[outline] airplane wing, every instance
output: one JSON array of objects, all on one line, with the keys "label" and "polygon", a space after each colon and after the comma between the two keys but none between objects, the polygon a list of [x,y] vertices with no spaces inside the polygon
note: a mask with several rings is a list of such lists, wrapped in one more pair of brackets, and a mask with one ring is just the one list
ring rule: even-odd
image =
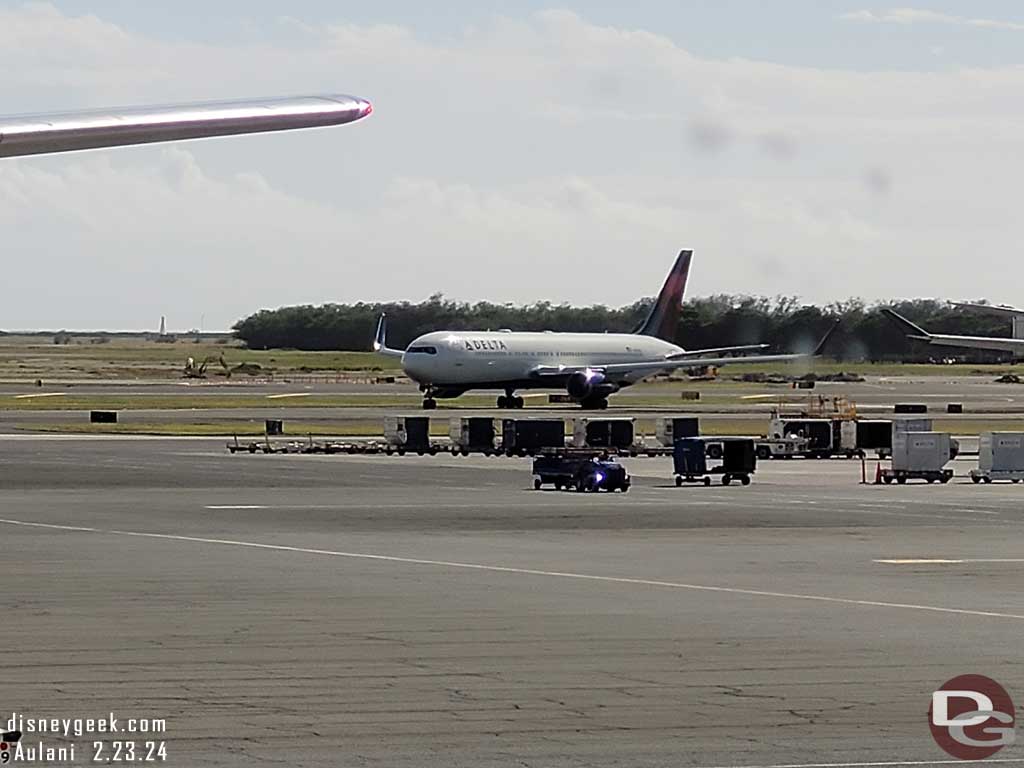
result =
[{"label": "airplane wing", "polygon": [[1024,309],[1020,309],[1012,307],[973,303],[967,302],[948,302],[953,306],[959,308],[978,312],[1006,317],[1015,318],[1024,316]]},{"label": "airplane wing", "polygon": [[681,360],[696,356],[705,355],[714,355],[747,352],[766,349],[769,345],[763,343],[761,344],[747,345],[690,350],[670,356],[666,359],[675,360]]},{"label": "airplane wing", "polygon": [[677,355],[663,360],[584,366],[538,366],[530,373],[536,377],[563,377],[578,372],[595,372],[623,376],[638,376],[642,378],[655,373],[683,368],[717,366],[739,363],[773,363],[806,361],[820,356],[838,325],[838,321],[831,327],[812,352],[768,355],[728,356],[712,356],[688,358],[681,358]]},{"label": "airplane wing", "polygon": [[932,334],[890,309],[886,308],[881,310],[902,329],[908,338],[925,342],[933,345],[1009,352],[1024,354],[1024,339],[993,337],[982,337],[941,334]]},{"label": "airplane wing", "polygon": [[326,95],[185,104],[147,107],[134,107],[78,112],[0,117],[0,158],[54,153],[108,147],[338,125],[358,120],[372,113],[372,105],[364,99],[341,95]]}]

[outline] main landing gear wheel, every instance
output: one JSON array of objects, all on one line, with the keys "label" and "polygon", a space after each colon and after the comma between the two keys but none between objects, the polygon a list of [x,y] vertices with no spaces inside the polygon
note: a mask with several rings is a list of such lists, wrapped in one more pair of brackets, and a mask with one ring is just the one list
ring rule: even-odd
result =
[{"label": "main landing gear wheel", "polygon": [[500,409],[522,409],[525,403],[522,397],[511,395],[504,395],[497,398],[497,407]]},{"label": "main landing gear wheel", "polygon": [[433,410],[437,408],[437,402],[432,398],[425,398],[422,406],[424,410]]},{"label": "main landing gear wheel", "polygon": [[589,400],[585,400],[580,403],[581,407],[585,410],[606,410],[608,407],[608,401],[604,397],[599,399]]}]

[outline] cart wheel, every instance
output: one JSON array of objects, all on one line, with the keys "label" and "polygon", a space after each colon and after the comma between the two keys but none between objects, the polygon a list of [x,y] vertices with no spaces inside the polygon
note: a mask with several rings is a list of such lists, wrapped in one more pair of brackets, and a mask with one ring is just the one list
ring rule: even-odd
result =
[{"label": "cart wheel", "polygon": [[577,481],[574,485],[574,490],[577,492],[583,492],[584,490],[584,486],[582,482],[581,481]]},{"label": "cart wheel", "polygon": [[947,475],[945,475],[940,478],[940,484],[944,484],[948,483],[951,478],[951,476]]},{"label": "cart wheel", "polygon": [[1010,481],[1014,484],[1016,484],[1020,482],[1020,480],[1019,478],[1015,478]]},{"label": "cart wheel", "polygon": [[533,482],[533,486],[535,490],[540,490],[542,485],[542,480],[539,478],[535,478]]},{"label": "cart wheel", "polygon": [[930,476],[927,480],[928,484],[932,484],[935,482],[935,478],[931,477]]},{"label": "cart wheel", "polygon": [[904,476],[897,476],[896,480],[898,484],[905,484],[907,480],[908,479]]},{"label": "cart wheel", "polygon": [[770,459],[771,455],[771,451],[769,447],[764,445],[757,447],[756,454],[757,458],[761,460],[766,460]]},{"label": "cart wheel", "polygon": [[750,482],[750,478],[748,475],[744,475],[742,476],[741,477],[741,484],[745,486],[749,485],[751,481]]},{"label": "cart wheel", "polygon": [[984,481],[987,485],[988,484],[992,483],[992,479],[990,476],[986,476],[985,478],[984,476]]},{"label": "cart wheel", "polygon": [[705,487],[709,487],[711,484],[711,479],[708,475],[703,478],[703,483]]},{"label": "cart wheel", "polygon": [[717,445],[713,445],[708,447],[707,452],[708,457],[717,460],[722,458],[723,452],[721,446]]},{"label": "cart wheel", "polygon": [[971,475],[971,479],[974,484],[979,484],[981,481],[981,477],[976,475]]},{"label": "cart wheel", "polygon": [[677,475],[675,478],[675,486],[677,487],[681,487],[683,482],[683,478],[682,477]]},{"label": "cart wheel", "polygon": [[728,486],[731,482],[731,476],[727,474],[726,474],[722,476],[722,481],[721,481],[723,486]]},{"label": "cart wheel", "polygon": [[886,475],[882,477],[885,484],[891,484],[893,480],[892,476]]},{"label": "cart wheel", "polygon": [[625,483],[621,488],[622,493],[627,493],[630,489],[630,485],[629,483]]}]

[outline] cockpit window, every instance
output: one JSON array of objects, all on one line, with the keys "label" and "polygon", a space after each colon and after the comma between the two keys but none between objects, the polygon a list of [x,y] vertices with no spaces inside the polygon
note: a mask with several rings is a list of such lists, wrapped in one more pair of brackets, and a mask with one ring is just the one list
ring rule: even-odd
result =
[{"label": "cockpit window", "polygon": [[407,353],[414,354],[424,354],[437,355],[437,349],[433,346],[414,346],[407,349]]}]

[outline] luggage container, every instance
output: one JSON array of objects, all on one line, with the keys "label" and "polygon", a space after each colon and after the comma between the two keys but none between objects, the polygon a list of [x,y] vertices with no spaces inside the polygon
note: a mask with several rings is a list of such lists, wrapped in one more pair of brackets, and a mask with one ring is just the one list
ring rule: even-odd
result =
[{"label": "luggage container", "polygon": [[578,417],[573,419],[572,438],[572,446],[579,448],[586,448],[590,447],[618,449],[624,451],[633,451],[636,442],[635,433],[635,418],[608,418]]},{"label": "luggage container", "polygon": [[467,455],[471,453],[482,453],[490,457],[495,451],[495,439],[496,435],[494,418],[489,417],[452,417],[449,424],[449,435],[452,447],[452,455]]},{"label": "luggage container", "polygon": [[680,486],[684,482],[702,482],[706,485],[710,484],[710,475],[721,475],[722,485],[728,485],[735,479],[747,486],[750,482],[750,476],[756,471],[756,450],[754,438],[734,437],[714,438],[713,445],[719,448],[721,463],[715,466],[708,465],[705,458],[704,472],[700,473],[700,460],[693,454],[702,450],[705,457],[710,455],[707,438],[687,438],[676,442],[673,453],[673,466],[676,476],[676,485]]},{"label": "luggage container", "polygon": [[702,482],[705,486],[711,485],[711,478],[708,472],[705,441],[697,437],[683,437],[676,440],[673,447],[673,467],[675,475],[675,483],[678,488],[685,482],[690,483]]},{"label": "luggage container", "polygon": [[856,447],[863,452],[873,451],[881,458],[891,455],[892,448],[893,424],[892,420],[857,420],[856,425]]},{"label": "luggage container", "polygon": [[978,467],[969,472],[972,481],[977,484],[981,482],[990,483],[996,480],[1008,480],[1016,484],[1024,478],[1024,433],[1016,432],[987,432],[980,435]]},{"label": "luggage container", "polygon": [[699,419],[695,417],[661,417],[655,421],[655,434],[657,442],[663,447],[674,447],[676,441],[682,438],[699,437]]},{"label": "luggage container", "polygon": [[843,419],[835,419],[832,421],[833,435],[833,446],[836,451],[847,458],[852,458],[856,456],[863,456],[863,453],[857,444],[857,422],[853,420]]},{"label": "luggage container", "polygon": [[958,445],[948,433],[936,432],[902,432],[894,436],[893,441],[891,468],[881,469],[881,480],[888,484],[894,481],[902,485],[909,479],[922,479],[930,483],[937,481],[945,484],[953,477],[953,470],[943,468],[957,453]]},{"label": "luggage container", "polygon": [[504,419],[502,425],[502,451],[508,456],[521,456],[532,455],[545,449],[556,448],[562,449],[566,448],[565,433],[565,424],[563,420],[519,419]]},{"label": "luggage container", "polygon": [[901,433],[908,432],[929,432],[933,431],[933,422],[932,418],[923,417],[919,418],[896,418],[892,420],[892,424],[891,431],[892,441],[895,441],[896,436]]},{"label": "luggage container", "polygon": [[386,416],[384,420],[384,434],[387,453],[397,452],[400,456],[408,452],[414,452],[421,456],[426,453],[435,454],[438,449],[430,444],[430,418],[426,416]]}]

